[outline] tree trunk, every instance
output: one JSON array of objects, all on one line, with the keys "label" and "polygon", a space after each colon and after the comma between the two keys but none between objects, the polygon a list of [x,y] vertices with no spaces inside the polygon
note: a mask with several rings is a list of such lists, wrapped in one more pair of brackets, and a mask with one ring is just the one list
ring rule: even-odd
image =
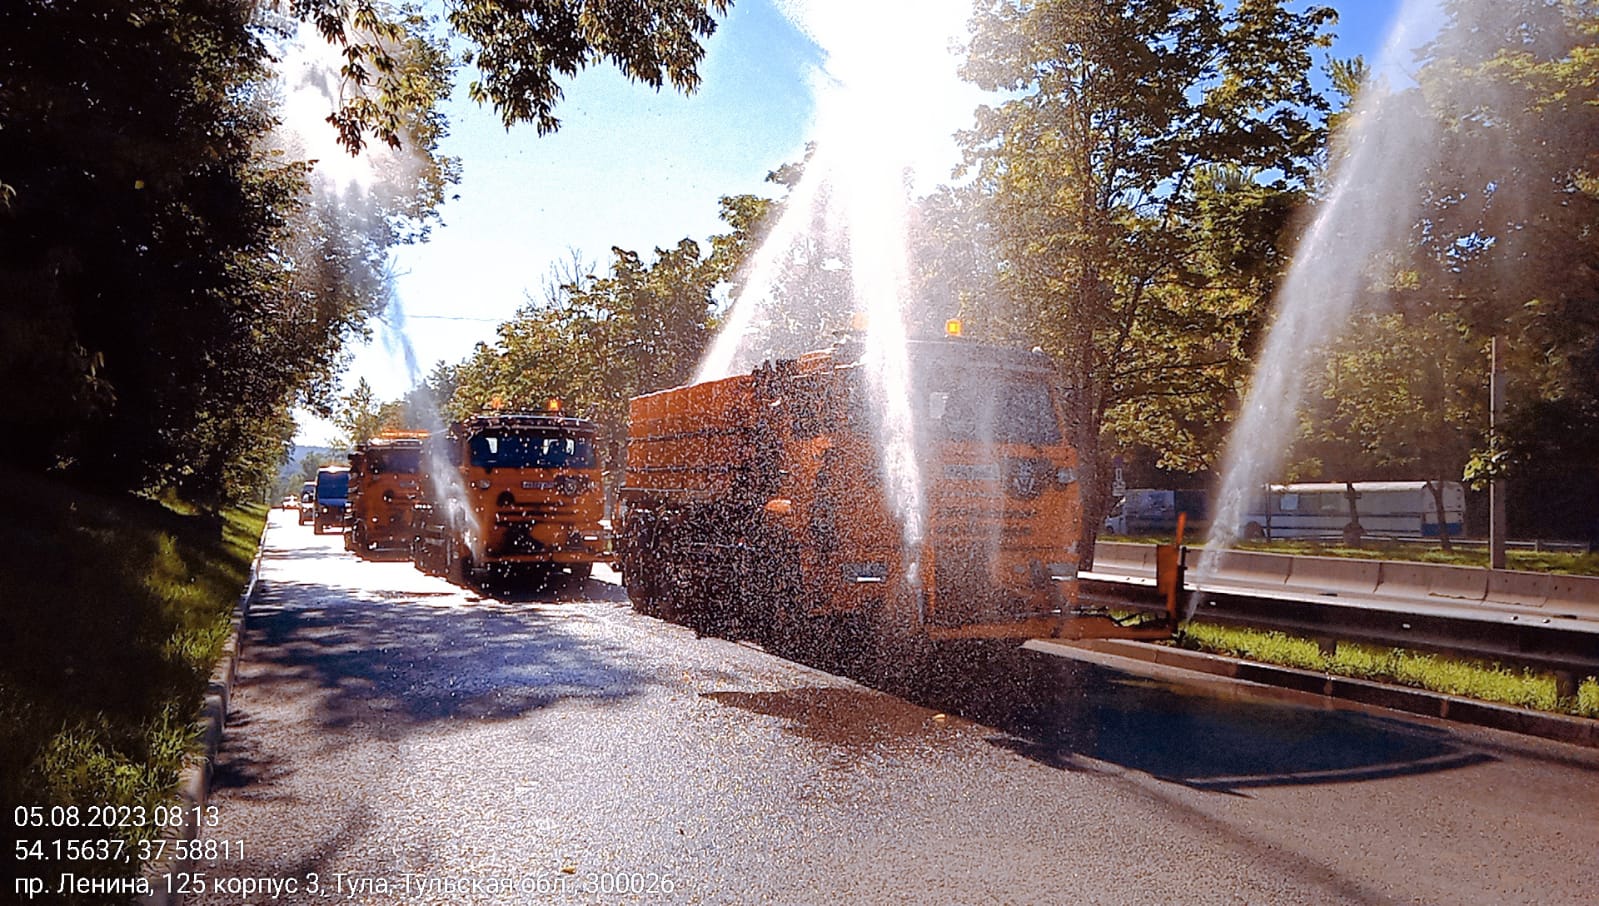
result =
[{"label": "tree trunk", "polygon": [[1079,550],[1080,570],[1092,569],[1097,534],[1109,509],[1109,495],[1100,460],[1100,442],[1098,422],[1093,416],[1093,404],[1087,393],[1079,391],[1072,394],[1066,405],[1069,435],[1077,455],[1076,473],[1082,523],[1079,534]]},{"label": "tree trunk", "polygon": [[1436,514],[1438,519],[1440,544],[1443,551],[1448,552],[1452,549],[1445,507],[1442,481],[1427,483],[1434,499]]},{"label": "tree trunk", "polygon": [[1364,530],[1359,520],[1358,507],[1358,495],[1352,482],[1346,482],[1346,496],[1349,514],[1349,523],[1343,528],[1343,541],[1345,545],[1352,547],[1361,547],[1363,542]]}]

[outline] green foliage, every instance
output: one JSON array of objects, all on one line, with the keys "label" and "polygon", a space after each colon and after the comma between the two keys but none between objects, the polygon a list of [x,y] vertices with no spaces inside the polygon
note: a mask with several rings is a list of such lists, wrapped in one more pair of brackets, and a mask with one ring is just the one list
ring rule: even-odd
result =
[{"label": "green foliage", "polygon": [[322,467],[335,464],[337,458],[331,455],[312,452],[307,454],[300,460],[299,465],[301,482],[294,485],[290,490],[296,493],[300,490],[300,483],[307,482],[314,482],[318,472]]},{"label": "green foliage", "polygon": [[1488,489],[1494,481],[1501,480],[1509,473],[1509,454],[1505,447],[1502,432],[1490,430],[1488,434],[1488,443],[1486,448],[1473,450],[1466,462],[1463,472],[1463,479],[1472,489],[1480,491]]},{"label": "green foliage", "polygon": [[[985,335],[1036,342],[1060,362],[1080,454],[1096,465],[1103,431],[1115,442],[1153,442],[1172,466],[1197,467],[1214,455],[1227,402],[1242,379],[1265,304],[1282,263],[1277,243],[1325,136],[1318,120],[1329,105],[1310,85],[1311,57],[1334,14],[1318,6],[1298,14],[1271,0],[1224,5],[1197,0],[1051,0],[1047,2],[993,2],[980,5],[965,72],[971,80],[1010,99],[979,110],[976,126],[962,139],[987,202],[1004,309],[977,326]],[[1086,475],[1088,500],[1099,498],[1098,469]]]},{"label": "green foliage", "polygon": [[[298,402],[330,415],[342,349],[389,298],[388,251],[394,244],[424,239],[459,165],[437,152],[446,124],[437,104],[448,94],[455,65],[435,22],[413,5],[321,0],[265,5],[187,0],[19,0],[0,9],[0,300],[0,432],[25,439],[0,455],[35,471],[60,470],[110,490],[171,489],[207,507],[264,491],[292,436],[291,405]],[[606,60],[647,85],[694,89],[704,39],[728,4],[656,0],[639,4],[554,2],[515,6],[484,0],[456,0],[446,7],[449,26],[473,46],[471,56],[483,77],[472,93],[498,107],[509,123],[526,119],[552,130],[559,77]],[[288,40],[302,19],[343,50],[344,105],[328,118],[352,152],[373,137],[407,157],[367,193],[349,193],[320,179],[276,134],[273,43]]]},{"label": "green foliage", "polygon": [[457,417],[488,408],[541,410],[552,396],[561,399],[567,411],[600,421],[608,438],[619,441],[624,437],[628,400],[637,395],[689,381],[711,333],[712,292],[724,272],[715,256],[703,256],[698,245],[687,238],[671,249],[656,249],[654,262],[646,263],[638,254],[615,247],[608,275],[576,274],[552,287],[544,303],[525,306],[515,319],[499,326],[499,341],[492,348],[484,343],[456,373],[457,387],[450,414]]},{"label": "green foliage", "polygon": [[387,248],[421,235],[454,170],[435,150],[444,126],[433,107],[448,89],[449,62],[439,46],[412,37],[388,41],[394,76],[406,82],[405,105],[393,107],[394,126],[420,164],[365,198],[338,200],[312,191],[311,168],[275,149],[270,20],[252,18],[253,5],[182,0],[119,2],[21,0],[0,10],[0,169],[14,193],[0,215],[0,433],[27,441],[6,446],[5,459],[36,471],[56,469],[108,490],[170,489],[207,507],[263,491],[288,449],[293,401],[324,402],[342,344],[387,299]]},{"label": "green foliage", "polygon": [[1599,10],[1583,0],[1508,0],[1502,3],[1468,5],[1452,1],[1444,5],[1449,20],[1437,39],[1424,50],[1417,91],[1443,130],[1444,143],[1427,185],[1429,206],[1418,229],[1414,263],[1433,295],[1446,299],[1481,336],[1501,335],[1510,378],[1509,411],[1501,453],[1509,473],[1558,469],[1594,474],[1591,446],[1567,440],[1599,437],[1599,278],[1599,165],[1593,137],[1599,129]]},{"label": "green foliage", "polygon": [[1304,428],[1299,453],[1313,457],[1324,474],[1302,476],[1332,480],[1429,478],[1450,481],[1459,479],[1478,439],[1487,435],[1489,358],[1486,339],[1477,336],[1459,316],[1445,309],[1365,315],[1352,324],[1326,354],[1324,367],[1309,377],[1306,408],[1300,413]]},{"label": "green foliage", "polygon": [[[630,79],[658,89],[667,84],[688,93],[699,86],[698,64],[705,54],[700,42],[716,30],[715,14],[726,14],[731,0],[638,0],[624,4],[599,0],[543,0],[510,4],[500,0],[447,0],[444,17],[452,36],[466,44],[462,62],[475,66],[479,77],[469,84],[468,95],[479,104],[491,104],[508,126],[531,121],[542,135],[560,126],[553,110],[565,94],[559,82],[597,63],[610,62]],[[395,44],[426,39],[437,24],[409,4],[396,10],[373,0],[298,0],[291,5],[295,14],[313,23],[327,39],[342,46],[347,61],[342,74],[352,89],[344,106],[331,117],[347,147],[358,150],[370,135],[397,148],[404,133],[400,126],[409,110],[417,107],[418,92],[396,61]]]},{"label": "green foliage", "polygon": [[[1463,476],[1477,488],[1498,478],[1536,498],[1559,488],[1561,507],[1532,506],[1522,530],[1581,537],[1599,529],[1599,471],[1591,452],[1599,439],[1599,278],[1599,188],[1592,136],[1599,127],[1599,15],[1589,3],[1512,0],[1501,4],[1445,2],[1445,28],[1421,53],[1415,85],[1402,90],[1372,81],[1362,67],[1334,67],[1339,91],[1365,90],[1439,140],[1419,170],[1422,211],[1404,240],[1367,265],[1372,303],[1382,309],[1359,319],[1314,368],[1298,446],[1299,475],[1332,478],[1423,478],[1451,480]],[[1489,340],[1496,336],[1508,379],[1507,409],[1495,435],[1488,433]]]},{"label": "green foliage", "polygon": [[712,335],[718,287],[738,286],[742,262],[756,246],[778,203],[756,196],[742,195],[721,198],[722,215],[731,230],[711,237],[709,255],[688,238],[669,249],[656,248],[654,261],[647,262],[635,252],[613,247],[611,268],[602,277],[578,257],[553,271],[543,300],[525,305],[514,319],[499,326],[495,345],[480,343],[471,358],[457,366],[437,365],[425,385],[414,392],[443,403],[439,411],[448,418],[460,418],[485,409],[542,409],[552,397],[560,400],[567,412],[597,420],[607,441],[624,442],[628,404],[632,397],[690,381]]},{"label": "green foliage", "polygon": [[1260,661],[1271,664],[1421,688],[1436,692],[1552,712],[1561,712],[1593,717],[1599,714],[1594,706],[1599,685],[1592,677],[1580,685],[1576,698],[1559,698],[1554,678],[1534,672],[1398,649],[1386,649],[1340,642],[1331,656],[1323,652],[1317,642],[1276,632],[1189,622],[1176,640],[1179,646]]},{"label": "green foliage", "polygon": [[[168,800],[193,737],[192,721],[256,549],[265,514],[259,506],[213,514],[180,514],[152,501],[87,493],[55,480],[0,465],[0,494],[22,518],[0,524],[0,801],[38,805],[154,805]],[[86,874],[136,871],[138,866],[110,865]]]},{"label": "green foliage", "polygon": [[384,407],[378,400],[365,378],[361,378],[354,389],[341,399],[334,421],[343,433],[342,446],[349,447],[364,443],[386,428]]},{"label": "green foliage", "polygon": [[[1485,546],[1462,547],[1456,544],[1449,550],[1411,543],[1382,541],[1364,542],[1359,548],[1308,540],[1277,540],[1273,541],[1243,541],[1238,546],[1242,549],[1276,553],[1421,562],[1486,568],[1490,559]],[[1508,568],[1514,570],[1582,575],[1599,575],[1599,553],[1568,553],[1519,549],[1507,550]],[[1170,539],[1136,539],[1156,544]]]}]

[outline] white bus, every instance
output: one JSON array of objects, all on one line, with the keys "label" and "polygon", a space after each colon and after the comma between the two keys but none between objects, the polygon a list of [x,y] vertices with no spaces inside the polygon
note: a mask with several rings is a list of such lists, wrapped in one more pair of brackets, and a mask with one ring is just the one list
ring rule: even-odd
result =
[{"label": "white bus", "polygon": [[[1331,482],[1272,485],[1263,496],[1257,495],[1242,520],[1241,533],[1248,540],[1339,536],[1350,523],[1349,484]],[[1413,538],[1436,538],[1440,536],[1439,518],[1432,482],[1419,481],[1353,482],[1356,497],[1355,508],[1363,533],[1376,537]],[[1459,482],[1443,482],[1444,524],[1452,539],[1465,535],[1465,494]]]}]

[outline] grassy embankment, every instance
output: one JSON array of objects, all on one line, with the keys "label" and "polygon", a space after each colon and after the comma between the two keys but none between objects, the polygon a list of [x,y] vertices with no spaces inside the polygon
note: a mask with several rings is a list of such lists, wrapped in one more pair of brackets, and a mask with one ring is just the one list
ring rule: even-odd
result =
[{"label": "grassy embankment", "polygon": [[[1274,541],[1270,542],[1242,542],[1239,547],[1246,550],[1302,555],[1410,561],[1487,568],[1488,552],[1483,546],[1457,547],[1447,552],[1437,547],[1391,542],[1376,542],[1357,547],[1306,541]],[[1565,553],[1512,549],[1506,551],[1506,568],[1513,570],[1537,571],[1579,575],[1599,575],[1599,553]]]},{"label": "grassy embankment", "polygon": [[1191,623],[1184,627],[1175,643],[1181,647],[1272,664],[1413,687],[1480,700],[1524,707],[1549,712],[1599,718],[1599,679],[1589,678],[1579,684],[1574,697],[1559,697],[1554,677],[1534,671],[1494,664],[1452,659],[1433,654],[1340,642],[1332,654],[1325,653],[1317,642],[1277,632]]},{"label": "grassy embankment", "polygon": [[[7,806],[142,806],[151,810],[170,801],[185,756],[195,745],[194,721],[211,669],[228,635],[230,614],[246,580],[267,510],[261,504],[209,517],[150,500],[99,496],[39,477],[0,469],[0,492],[9,516],[0,527],[0,798]],[[131,875],[139,869],[136,858],[127,863],[61,865],[85,875]],[[81,830],[29,831],[44,841],[48,859],[51,838],[91,837]],[[126,831],[130,842],[156,835],[149,827]],[[26,873],[56,878],[35,862]]]}]

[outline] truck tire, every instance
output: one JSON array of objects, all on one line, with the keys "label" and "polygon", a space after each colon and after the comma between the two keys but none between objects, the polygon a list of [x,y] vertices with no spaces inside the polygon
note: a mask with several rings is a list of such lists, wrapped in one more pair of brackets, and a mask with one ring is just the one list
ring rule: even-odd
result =
[{"label": "truck tire", "polygon": [[866,674],[875,680],[892,688],[910,688],[924,675],[936,652],[936,647],[916,620],[911,602],[902,597],[890,599],[872,613],[867,626],[867,636],[859,653],[865,660],[863,667]]}]

